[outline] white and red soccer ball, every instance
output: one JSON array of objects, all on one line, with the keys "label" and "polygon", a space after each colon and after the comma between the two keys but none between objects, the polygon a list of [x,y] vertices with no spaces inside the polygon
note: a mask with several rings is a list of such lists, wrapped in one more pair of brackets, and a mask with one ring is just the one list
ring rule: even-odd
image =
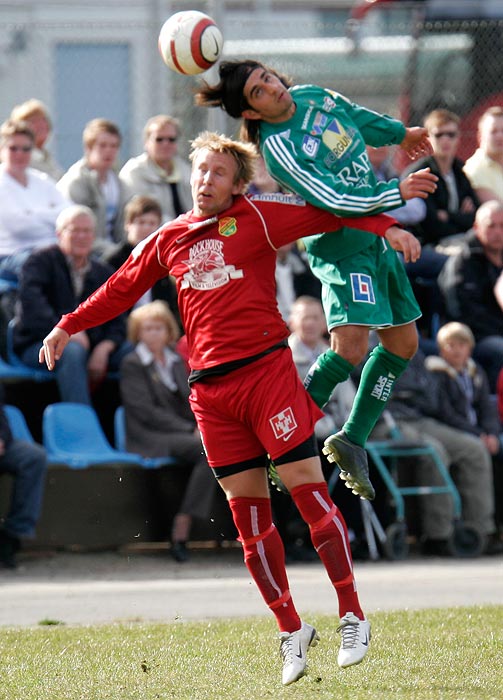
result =
[{"label": "white and red soccer ball", "polygon": [[159,34],[158,47],[162,58],[168,67],[176,72],[187,75],[193,75],[201,73],[209,69],[220,57],[223,47],[224,40],[221,32],[212,18],[201,12],[192,10],[178,12],[169,17],[163,25]]}]

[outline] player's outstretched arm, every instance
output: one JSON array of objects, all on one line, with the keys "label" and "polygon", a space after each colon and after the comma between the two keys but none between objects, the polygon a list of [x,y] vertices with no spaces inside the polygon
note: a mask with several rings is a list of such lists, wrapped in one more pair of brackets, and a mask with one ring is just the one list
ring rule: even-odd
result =
[{"label": "player's outstretched arm", "polygon": [[417,197],[425,199],[436,190],[437,186],[438,177],[431,172],[429,168],[424,168],[410,174],[401,181],[399,187],[401,195],[404,200],[408,200]]},{"label": "player's outstretched arm", "polygon": [[39,351],[39,362],[44,363],[45,362],[49,370],[53,370],[57,360],[59,360],[62,355],[64,350],[70,339],[69,334],[61,328],[55,327],[46,337],[43,341],[43,344]]},{"label": "player's outstretched arm", "polygon": [[392,226],[387,229],[384,237],[389,243],[393,249],[402,252],[405,262],[414,262],[419,259],[421,252],[421,246],[417,238],[411,233],[396,226]]},{"label": "player's outstretched arm", "polygon": [[411,160],[421,157],[427,156],[433,153],[432,145],[428,138],[428,131],[423,127],[410,127],[406,129],[406,134],[400,145],[401,148],[406,151]]}]

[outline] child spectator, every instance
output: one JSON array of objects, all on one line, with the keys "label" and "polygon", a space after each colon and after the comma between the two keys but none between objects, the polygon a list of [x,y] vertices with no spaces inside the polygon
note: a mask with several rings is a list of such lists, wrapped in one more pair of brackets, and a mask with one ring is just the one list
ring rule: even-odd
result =
[{"label": "child spectator", "polygon": [[[435,376],[437,388],[437,403],[438,416],[441,421],[457,429],[476,436],[486,448],[488,455],[494,458],[501,452],[500,437],[501,428],[496,407],[491,398],[487,376],[484,371],[471,357],[475,342],[474,335],[467,325],[457,322],[450,322],[441,327],[437,335],[437,342],[441,356],[428,356],[425,361],[426,366]],[[502,544],[493,526],[486,533],[488,538],[486,553],[501,552]],[[492,495],[492,504],[488,504],[487,512],[494,512],[494,489]]]}]

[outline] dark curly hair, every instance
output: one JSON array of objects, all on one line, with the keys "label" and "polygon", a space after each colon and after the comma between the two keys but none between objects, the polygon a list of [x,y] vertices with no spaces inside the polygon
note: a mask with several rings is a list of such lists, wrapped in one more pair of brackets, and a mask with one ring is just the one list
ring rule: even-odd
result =
[{"label": "dark curly hair", "polygon": [[[250,106],[245,98],[243,93],[246,82],[253,71],[260,68],[277,76],[287,88],[291,86],[289,79],[259,61],[251,59],[244,60],[231,60],[221,62],[219,66],[219,83],[213,86],[204,81],[200,85],[195,95],[195,104],[201,106],[220,107],[233,118],[239,118],[246,109],[250,109]],[[245,118],[241,127],[241,138],[258,145],[260,120],[249,120]]]}]

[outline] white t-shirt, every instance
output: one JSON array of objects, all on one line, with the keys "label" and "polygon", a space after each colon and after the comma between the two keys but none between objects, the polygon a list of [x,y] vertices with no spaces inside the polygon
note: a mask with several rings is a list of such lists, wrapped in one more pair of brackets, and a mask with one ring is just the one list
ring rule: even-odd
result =
[{"label": "white t-shirt", "polygon": [[69,206],[70,202],[59,192],[54,181],[47,175],[31,168],[27,168],[27,187],[23,186],[5,171],[5,166],[0,164],[0,256],[6,256],[25,250],[39,248],[56,242],[55,225],[56,218],[65,207]]}]

